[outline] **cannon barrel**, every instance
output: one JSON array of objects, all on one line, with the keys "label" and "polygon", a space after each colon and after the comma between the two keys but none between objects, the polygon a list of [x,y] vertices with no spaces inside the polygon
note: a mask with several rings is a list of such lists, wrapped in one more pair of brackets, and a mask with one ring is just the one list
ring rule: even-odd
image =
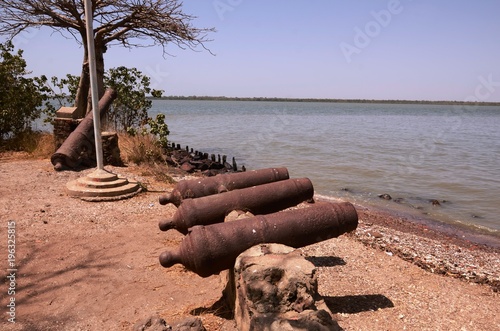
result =
[{"label": "cannon barrel", "polygon": [[211,195],[194,199],[185,199],[177,210],[172,219],[161,220],[159,226],[162,231],[174,228],[183,234],[187,233],[189,228],[196,225],[205,225],[223,222],[226,215],[234,210],[248,211],[254,214],[266,214],[276,212],[296,205],[304,201],[312,199],[314,194],[314,190],[311,181],[307,178],[301,178],[297,179],[289,179],[231,191],[215,195]]},{"label": "cannon barrel", "polygon": [[[79,160],[83,150],[87,149],[94,151],[95,147],[95,143],[93,123],[93,112],[89,112],[72,133],[68,137],[55,153],[51,157],[51,162],[54,166],[55,171],[59,171],[65,168],[74,168],[79,165]],[[114,89],[108,88],[98,103],[99,114],[101,118],[103,117],[118,94]]]},{"label": "cannon barrel", "polygon": [[164,205],[171,203],[178,207],[184,199],[201,197],[220,193],[267,183],[288,179],[289,177],[288,170],[284,167],[280,168],[273,168],[261,169],[238,173],[224,174],[199,179],[185,180],[178,182],[171,193],[160,196],[159,200],[160,204]]},{"label": "cannon barrel", "polygon": [[357,213],[353,205],[347,202],[339,203],[320,202],[313,204],[306,208],[288,210],[267,215],[261,215],[245,219],[205,226],[193,226],[178,248],[165,251],[159,256],[161,266],[168,268],[175,264],[180,263],[190,270],[203,277],[207,277],[226,269],[232,268],[238,255],[254,245],[265,243],[277,243],[286,245],[296,248],[302,247],[338,236],[356,229],[358,222]]}]

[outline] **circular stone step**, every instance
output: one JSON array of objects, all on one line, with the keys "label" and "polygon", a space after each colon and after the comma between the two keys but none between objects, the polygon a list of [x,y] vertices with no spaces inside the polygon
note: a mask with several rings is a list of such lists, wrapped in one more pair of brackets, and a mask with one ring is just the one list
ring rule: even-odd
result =
[{"label": "circular stone step", "polygon": [[68,182],[66,186],[66,192],[69,196],[78,197],[84,200],[93,201],[102,201],[117,200],[131,197],[141,191],[141,186],[136,182],[129,182],[126,178],[118,177],[117,175],[102,169],[97,169],[97,170],[85,176],[72,181]]}]

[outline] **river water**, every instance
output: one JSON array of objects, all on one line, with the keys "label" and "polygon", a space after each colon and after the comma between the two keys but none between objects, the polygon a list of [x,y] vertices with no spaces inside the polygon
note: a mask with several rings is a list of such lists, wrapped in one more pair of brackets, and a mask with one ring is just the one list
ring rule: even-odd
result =
[{"label": "river water", "polygon": [[[228,155],[228,161],[234,156],[238,165],[251,169],[286,166],[292,178],[307,177],[312,181],[317,195],[328,197],[341,197],[360,204],[373,205],[430,219],[447,224],[452,224],[500,236],[500,220],[498,213],[500,206],[500,107],[405,104],[295,102],[244,101],[154,100],[150,115],[164,113],[171,132],[168,140],[210,154]],[[387,200],[379,198],[380,194],[389,194],[393,199]]]}]

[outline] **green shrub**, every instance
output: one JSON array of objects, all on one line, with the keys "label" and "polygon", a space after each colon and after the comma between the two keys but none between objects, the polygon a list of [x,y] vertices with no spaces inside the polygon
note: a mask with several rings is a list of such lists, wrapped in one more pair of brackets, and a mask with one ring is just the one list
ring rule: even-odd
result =
[{"label": "green shrub", "polygon": [[40,117],[42,104],[49,108],[48,97],[49,89],[45,86],[47,80],[45,76],[31,78],[25,77],[31,73],[27,69],[26,61],[22,57],[23,51],[19,50],[14,54],[14,48],[11,42],[0,44],[0,145],[6,148],[18,148],[14,142],[17,141],[16,137],[27,131],[31,131],[31,125],[33,121]]}]

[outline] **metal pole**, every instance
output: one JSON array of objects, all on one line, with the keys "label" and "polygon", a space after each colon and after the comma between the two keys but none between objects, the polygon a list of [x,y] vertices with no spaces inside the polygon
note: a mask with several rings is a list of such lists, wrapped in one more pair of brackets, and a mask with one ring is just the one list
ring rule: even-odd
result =
[{"label": "metal pole", "polygon": [[86,28],[88,52],[89,67],[92,105],[93,112],[94,130],[96,154],[97,169],[102,170],[104,169],[103,162],[102,141],[100,127],[100,117],[98,105],[97,68],[96,70],[95,47],[94,42],[93,21],[92,0],[85,0],[85,10]]}]

